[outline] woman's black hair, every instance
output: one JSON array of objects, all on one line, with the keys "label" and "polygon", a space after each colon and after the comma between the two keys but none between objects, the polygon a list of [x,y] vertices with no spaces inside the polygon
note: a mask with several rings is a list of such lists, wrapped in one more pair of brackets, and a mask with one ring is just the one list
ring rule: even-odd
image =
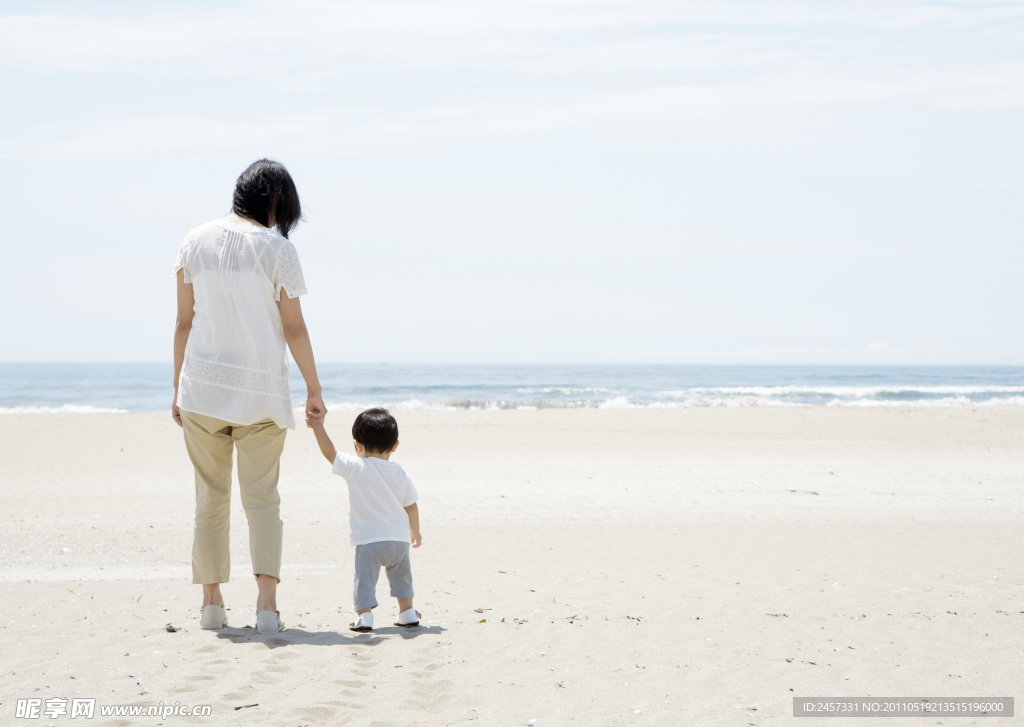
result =
[{"label": "woman's black hair", "polygon": [[237,215],[255,220],[268,228],[271,214],[281,234],[286,238],[302,217],[300,202],[295,185],[286,168],[278,162],[266,159],[260,159],[249,166],[237,179],[233,196],[232,209]]}]

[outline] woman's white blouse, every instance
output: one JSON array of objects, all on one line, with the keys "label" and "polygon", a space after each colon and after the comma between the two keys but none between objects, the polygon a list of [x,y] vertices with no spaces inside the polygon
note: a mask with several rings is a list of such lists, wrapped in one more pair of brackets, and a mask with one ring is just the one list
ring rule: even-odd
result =
[{"label": "woman's white blouse", "polygon": [[280,428],[296,428],[288,383],[289,365],[278,302],[283,287],[290,299],[307,293],[295,245],[272,229],[218,220],[191,230],[182,243],[173,271],[184,270],[184,282],[194,285],[195,313],[180,377],[177,403],[180,409],[240,425],[249,425],[271,418]]}]

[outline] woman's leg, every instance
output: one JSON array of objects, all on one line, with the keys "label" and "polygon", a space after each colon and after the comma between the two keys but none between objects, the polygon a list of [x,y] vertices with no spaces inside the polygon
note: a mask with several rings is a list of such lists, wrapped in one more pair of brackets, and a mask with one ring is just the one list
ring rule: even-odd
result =
[{"label": "woman's leg", "polygon": [[204,585],[204,605],[223,605],[219,584],[228,581],[230,576],[229,528],[232,452],[231,425],[216,419],[181,411],[186,448],[195,470],[196,503],[192,565],[194,583]]},{"label": "woman's leg", "polygon": [[279,579],[270,575],[258,574],[256,578],[258,588],[257,613],[264,611],[277,611],[276,596],[276,590]]},{"label": "woman's leg", "polygon": [[219,583],[203,584],[203,608],[209,605],[215,605],[224,608],[224,602]]},{"label": "woman's leg", "polygon": [[278,489],[280,458],[284,446],[286,431],[271,421],[265,421],[249,426],[232,428],[232,436],[238,451],[239,479],[242,503],[248,520],[251,559],[259,590],[257,611],[276,611],[276,586],[279,581],[282,552],[283,526],[280,516],[280,500]]}]

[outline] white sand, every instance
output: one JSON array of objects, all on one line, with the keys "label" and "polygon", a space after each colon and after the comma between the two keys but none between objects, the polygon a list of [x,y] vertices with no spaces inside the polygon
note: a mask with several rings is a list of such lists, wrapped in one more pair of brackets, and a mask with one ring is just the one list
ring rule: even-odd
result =
[{"label": "white sand", "polygon": [[[0,520],[0,724],[62,724],[69,719],[15,720],[18,698],[95,697],[99,705],[210,704],[212,718],[97,718],[87,724],[445,725],[450,724],[535,725],[790,725],[793,696],[1024,696],[1024,500],[1024,409],[740,409],[460,412],[399,412],[403,443],[397,456],[420,486],[424,546],[414,553],[414,578],[426,627],[410,632],[390,626],[395,609],[382,577],[376,633],[358,636],[345,628],[351,617],[351,557],[343,480],[333,477],[306,429],[289,435],[282,475],[285,563],[278,601],[288,629],[272,639],[253,634],[255,586],[249,574],[247,528],[235,489],[232,526],[234,581],[224,587],[232,628],[216,633],[198,629],[199,588],[190,583],[192,476],[179,431],[165,415],[0,416],[0,480],[6,502]],[[353,412],[338,412],[328,418],[336,441],[346,443]],[[926,718],[912,724],[974,724],[977,720]],[[185,630],[168,634],[168,621]]]}]

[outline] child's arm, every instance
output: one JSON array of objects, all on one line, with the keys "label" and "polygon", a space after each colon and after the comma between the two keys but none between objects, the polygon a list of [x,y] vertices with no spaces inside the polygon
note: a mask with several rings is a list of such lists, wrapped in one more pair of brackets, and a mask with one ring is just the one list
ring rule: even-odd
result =
[{"label": "child's arm", "polygon": [[324,425],[325,417],[314,418],[310,417],[309,421],[315,435],[317,442],[322,453],[327,460],[333,464],[335,461],[337,453],[335,448],[325,429]]},{"label": "child's arm", "polygon": [[404,508],[408,514],[410,526],[410,534],[411,544],[414,549],[421,546],[421,538],[419,524],[419,517],[417,503],[411,505]]}]

